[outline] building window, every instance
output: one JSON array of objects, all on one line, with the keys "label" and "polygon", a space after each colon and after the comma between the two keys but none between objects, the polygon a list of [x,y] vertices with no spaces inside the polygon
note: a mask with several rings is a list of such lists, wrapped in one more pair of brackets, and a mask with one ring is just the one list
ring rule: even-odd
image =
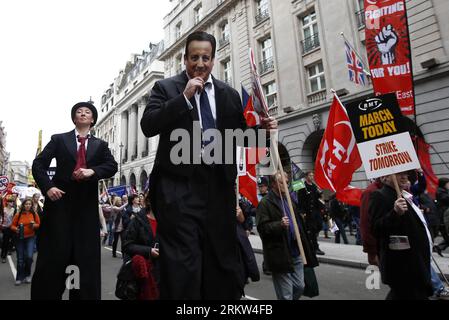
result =
[{"label": "building window", "polygon": [[219,43],[220,47],[224,46],[229,43],[230,36],[230,32],[229,25],[228,21],[226,21],[222,23],[220,27],[220,38]]},{"label": "building window", "polygon": [[364,4],[364,0],[357,0],[357,3],[358,9],[356,13],[357,24],[359,29],[360,29],[365,27],[365,19]]},{"label": "building window", "polygon": [[268,106],[268,109],[277,105],[277,87],[275,82],[272,82],[263,86],[264,91]]},{"label": "building window", "polygon": [[257,24],[269,17],[268,4],[268,0],[256,0],[256,18],[255,16],[256,24]]},{"label": "building window", "polygon": [[322,62],[319,63],[311,66],[307,68],[308,78],[309,76],[310,92],[312,93],[326,89],[326,85],[324,71]]},{"label": "building window", "polygon": [[232,85],[232,76],[231,61],[229,60],[222,62],[223,74],[223,79],[227,84]]},{"label": "building window", "polygon": [[175,38],[176,40],[180,38],[181,37],[182,29],[182,22],[180,22],[176,25],[175,30]]},{"label": "building window", "polygon": [[176,74],[178,74],[182,72],[182,56],[181,54],[179,55],[175,58],[175,70]]},{"label": "building window", "polygon": [[302,28],[304,40],[302,42],[303,54],[304,54],[320,46],[319,39],[318,27],[316,19],[316,14],[317,13],[313,12],[302,18]]},{"label": "building window", "polygon": [[200,3],[194,10],[194,24],[198,24],[201,20],[203,17],[203,13],[202,6]]},{"label": "building window", "polygon": [[260,70],[261,74],[262,74],[271,70],[274,68],[273,57],[272,43],[272,39],[270,38],[266,38],[268,39],[263,40],[261,44],[261,48],[262,58],[260,66]]}]

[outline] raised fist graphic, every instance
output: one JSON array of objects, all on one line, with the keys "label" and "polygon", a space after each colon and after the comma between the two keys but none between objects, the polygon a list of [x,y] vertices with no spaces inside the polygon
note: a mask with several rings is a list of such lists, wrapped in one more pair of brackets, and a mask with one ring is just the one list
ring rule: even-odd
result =
[{"label": "raised fist graphic", "polygon": [[388,25],[382,29],[382,30],[375,38],[379,52],[381,53],[382,65],[386,65],[395,63],[395,51],[398,40],[398,36],[392,26],[393,25]]}]

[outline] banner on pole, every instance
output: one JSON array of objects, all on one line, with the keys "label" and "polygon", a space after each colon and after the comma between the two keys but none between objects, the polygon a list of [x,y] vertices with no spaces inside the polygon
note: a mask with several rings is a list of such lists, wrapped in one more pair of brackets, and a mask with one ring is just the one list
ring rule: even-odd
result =
[{"label": "banner on pole", "polygon": [[401,112],[399,108],[398,102],[394,93],[384,95],[374,98],[369,98],[351,103],[346,106],[354,134],[366,173],[367,177],[370,179],[410,170],[420,168],[419,161],[409,133],[403,124]]},{"label": "banner on pole", "polygon": [[365,31],[367,52],[374,90],[376,96],[388,93],[395,93],[401,110],[404,115],[414,115],[414,94],[411,53],[408,26],[407,23],[405,0],[389,0],[379,1],[365,0],[365,10],[366,26]]}]

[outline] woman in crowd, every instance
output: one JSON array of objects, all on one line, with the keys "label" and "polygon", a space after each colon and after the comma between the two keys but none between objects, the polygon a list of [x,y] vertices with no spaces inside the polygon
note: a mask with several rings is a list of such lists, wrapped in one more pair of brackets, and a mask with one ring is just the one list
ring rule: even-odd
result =
[{"label": "woman in crowd", "polygon": [[0,219],[0,228],[3,233],[3,239],[1,251],[1,257],[2,263],[6,263],[6,259],[8,254],[12,251],[13,233],[10,228],[16,211],[14,204],[15,201],[13,195],[7,195],[5,201],[6,199],[6,206],[2,209]]},{"label": "woman in crowd", "polygon": [[11,231],[17,234],[16,248],[17,254],[17,268],[16,285],[19,285],[24,282],[31,283],[31,268],[33,261],[33,257],[35,242],[35,231],[39,228],[40,222],[39,216],[33,209],[32,199],[26,199],[22,204],[19,212],[15,214],[11,226]]},{"label": "woman in crowd", "polygon": [[116,253],[119,237],[121,242],[122,242],[122,231],[124,230],[122,220],[123,211],[127,205],[126,203],[122,205],[122,200],[119,196],[114,199],[113,205],[111,211],[114,222],[114,238],[112,246],[113,251],[112,252],[112,256],[116,258]]},{"label": "woman in crowd", "polygon": [[133,194],[128,197],[128,204],[126,207],[122,217],[123,229],[126,230],[132,217],[139,213],[141,210],[144,203],[143,201],[142,203],[140,197],[134,194]]},{"label": "woman in crowd", "polygon": [[150,270],[152,278],[159,284],[159,269],[158,265],[159,251],[157,236],[157,222],[152,211],[151,205],[149,201],[149,195],[144,200],[144,208],[132,218],[123,237],[123,242],[122,249],[125,257],[125,261],[129,261],[135,256],[139,255],[145,259],[151,261],[151,265]]}]

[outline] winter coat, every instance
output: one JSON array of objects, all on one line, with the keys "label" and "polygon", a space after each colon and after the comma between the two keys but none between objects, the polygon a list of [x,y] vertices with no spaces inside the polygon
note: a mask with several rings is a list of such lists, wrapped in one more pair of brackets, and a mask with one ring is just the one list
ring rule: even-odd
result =
[{"label": "winter coat", "polygon": [[310,232],[314,233],[318,233],[322,228],[322,224],[323,220],[320,214],[319,193],[317,186],[314,184],[309,184],[306,182],[304,182],[305,188],[300,189],[297,193],[298,204],[298,208],[300,213],[305,215],[305,221]]},{"label": "winter coat", "polygon": [[446,215],[446,217],[445,217],[445,213],[449,207],[449,191],[445,188],[440,188],[440,186],[437,190],[436,195],[437,206],[439,214],[440,219],[440,223],[445,225],[447,230],[448,228],[449,230],[449,214]]},{"label": "winter coat", "polygon": [[[279,199],[272,190],[261,201],[257,209],[256,219],[257,223],[257,228],[261,238],[263,246],[264,261],[267,269],[275,273],[289,273],[293,271],[293,262],[288,243],[288,230],[281,226],[281,221],[283,216],[283,212],[280,206]],[[303,247],[307,261],[307,266],[314,267],[318,265],[318,261],[316,257],[312,252],[310,240],[307,235],[307,228],[299,212],[295,203],[292,203],[294,212],[297,220]]]},{"label": "winter coat", "polygon": [[157,282],[159,283],[160,276],[159,265],[159,259],[151,256],[151,250],[158,241],[157,236],[153,232],[149,221],[146,215],[146,210],[142,209],[140,213],[134,215],[134,218],[130,220],[128,227],[124,233],[123,240],[122,250],[125,255],[125,260],[130,260],[133,256],[138,255],[142,256],[146,259],[151,259],[153,266],[153,274]]},{"label": "winter coat", "polygon": [[330,217],[333,219],[339,219],[344,222],[347,217],[347,212],[341,202],[340,202],[335,198],[331,200],[330,201],[330,208],[329,213],[330,211]]},{"label": "winter coat", "polygon": [[[407,288],[412,291],[427,292],[429,296],[433,293],[430,278],[430,246],[425,227],[411,206],[408,203],[408,210],[401,217],[393,210],[395,202],[397,198],[396,191],[389,186],[385,185],[382,189],[375,191],[370,195],[369,210],[372,232],[377,240],[377,245],[379,252],[380,271],[383,283],[390,285],[393,288]],[[410,248],[403,250],[396,250],[390,249],[390,236],[407,236],[410,244]]]}]

